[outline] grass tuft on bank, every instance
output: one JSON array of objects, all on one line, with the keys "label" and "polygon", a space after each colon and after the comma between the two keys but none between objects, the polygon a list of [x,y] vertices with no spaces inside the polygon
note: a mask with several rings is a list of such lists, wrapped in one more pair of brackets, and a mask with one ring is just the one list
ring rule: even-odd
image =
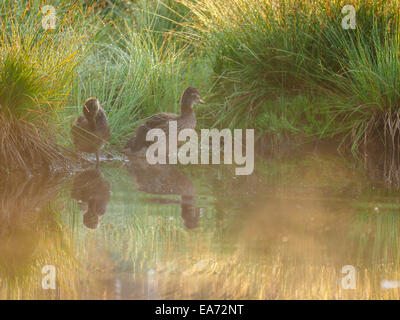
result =
[{"label": "grass tuft on bank", "polygon": [[[210,0],[198,1],[178,0],[191,10],[193,17],[187,24],[187,32],[182,36],[213,57],[215,77],[219,80],[216,94],[226,97],[214,111],[215,124],[233,127],[256,127],[259,132],[272,133],[278,125],[281,135],[286,134],[316,138],[341,137],[355,151],[364,139],[386,135],[399,140],[398,125],[393,126],[400,103],[399,24],[399,7],[397,1],[313,1],[305,0],[297,1],[227,0],[215,2]],[[353,4],[356,10],[356,29],[343,29],[341,23],[344,16],[341,12],[343,5]],[[258,118],[276,118],[276,125],[271,127]],[[289,101],[288,109],[298,109],[282,113],[282,101]],[[276,108],[271,108],[270,104],[275,104]]]},{"label": "grass tuft on bank", "polygon": [[[97,97],[109,116],[112,138],[105,148],[109,151],[120,148],[143,120],[156,112],[179,112],[179,97],[187,86],[197,86],[208,104],[197,109],[199,127],[255,128],[258,136],[270,137],[269,144],[278,144],[288,138],[302,140],[334,139],[356,154],[367,143],[378,143],[394,150],[400,145],[400,119],[398,113],[400,105],[400,37],[399,8],[397,0],[379,1],[351,1],[356,10],[356,29],[344,30],[341,25],[343,7],[348,1],[318,1],[210,0],[95,1],[81,0],[77,1],[59,0],[53,2],[57,17],[56,30],[43,30],[41,9],[47,1],[5,1],[0,4],[0,119],[7,122],[7,127],[33,128],[34,134],[25,134],[23,143],[17,142],[9,129],[0,129],[3,153],[0,157],[0,163],[11,167],[12,159],[26,159],[22,145],[37,146],[37,154],[56,155],[57,143],[71,148],[70,128],[74,119],[81,111],[83,102],[90,96]],[[16,154],[4,155],[15,149]],[[42,149],[51,144],[53,149]],[[19,167],[29,166],[16,162]]]},{"label": "grass tuft on bank", "polygon": [[60,112],[69,100],[77,66],[80,62],[82,45],[85,34],[79,34],[70,26],[71,22],[83,16],[82,12],[77,8],[69,7],[70,3],[66,1],[59,1],[61,11],[57,12],[59,23],[55,29],[45,30],[42,26],[41,4],[37,1],[21,4],[21,2],[5,1],[0,6],[0,159],[0,171],[7,172],[20,169],[30,172],[55,165],[66,166],[69,159],[61,151],[58,145],[57,136],[63,134],[57,129],[60,122]]}]

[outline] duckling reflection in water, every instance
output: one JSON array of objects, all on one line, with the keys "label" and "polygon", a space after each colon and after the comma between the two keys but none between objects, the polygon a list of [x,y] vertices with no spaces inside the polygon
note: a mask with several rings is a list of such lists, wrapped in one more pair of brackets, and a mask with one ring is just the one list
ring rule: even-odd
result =
[{"label": "duckling reflection in water", "polygon": [[141,159],[135,158],[135,161],[128,163],[127,168],[130,174],[138,185],[138,190],[151,194],[158,195],[180,195],[182,199],[178,200],[162,198],[154,198],[148,199],[149,202],[159,204],[169,204],[173,203],[180,204],[182,217],[184,225],[189,229],[193,229],[199,227],[200,209],[195,207],[195,188],[191,180],[182,172],[174,166],[170,165],[149,165],[145,159]]},{"label": "duckling reflection in water", "polygon": [[110,183],[104,179],[101,173],[98,169],[90,169],[74,175],[74,177],[72,186],[71,197],[79,201],[81,210],[86,211],[83,217],[83,222],[86,227],[92,229],[96,229],[99,225],[100,217],[106,213],[108,203],[110,199]]}]

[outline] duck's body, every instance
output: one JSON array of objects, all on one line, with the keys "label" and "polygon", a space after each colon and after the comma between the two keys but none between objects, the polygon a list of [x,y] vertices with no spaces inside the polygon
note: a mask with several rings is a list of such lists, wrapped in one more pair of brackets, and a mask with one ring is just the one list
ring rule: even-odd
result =
[{"label": "duck's body", "polygon": [[71,131],[73,142],[77,150],[83,152],[96,154],[96,165],[99,166],[99,151],[103,146],[105,142],[109,140],[110,136],[110,129],[105,112],[101,107],[97,99],[93,98],[89,98],[85,103],[83,109],[83,114],[76,119]]},{"label": "duck's body", "polygon": [[168,140],[169,132],[169,125],[170,121],[177,121],[177,128],[178,132],[184,129],[195,129],[196,125],[196,116],[192,106],[197,103],[205,103],[200,98],[199,92],[196,88],[188,87],[183,94],[181,100],[181,112],[179,115],[171,113],[160,113],[152,116],[139,126],[131,138],[126,144],[125,146],[127,153],[138,155],[143,154],[147,147],[153,143],[150,141],[146,141],[147,132],[152,129],[159,129],[163,130]]}]

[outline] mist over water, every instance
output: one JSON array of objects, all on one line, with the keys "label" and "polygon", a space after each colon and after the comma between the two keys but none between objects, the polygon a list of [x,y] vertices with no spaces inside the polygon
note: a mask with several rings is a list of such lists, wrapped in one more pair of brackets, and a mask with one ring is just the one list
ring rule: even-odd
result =
[{"label": "mist over water", "polygon": [[[32,299],[190,299],[280,299],[333,298],[337,299],[398,298],[398,291],[392,284],[399,280],[399,203],[397,191],[377,179],[376,172],[352,165],[343,158],[328,153],[306,152],[302,156],[276,160],[257,160],[254,173],[249,176],[235,176],[234,168],[227,166],[192,166],[150,165],[144,161],[116,162],[102,165],[101,170],[87,169],[68,176],[1,179],[0,220],[0,298],[5,299],[17,298]],[[42,269],[46,264],[56,268],[56,290],[42,289]],[[342,285],[342,268],[349,265],[354,267],[356,289],[345,290]]]}]

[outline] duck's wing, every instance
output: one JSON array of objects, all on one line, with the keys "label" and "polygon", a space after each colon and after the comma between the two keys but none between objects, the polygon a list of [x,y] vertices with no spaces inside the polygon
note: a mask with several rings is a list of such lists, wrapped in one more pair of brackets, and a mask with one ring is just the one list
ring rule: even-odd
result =
[{"label": "duck's wing", "polygon": [[84,128],[88,126],[86,118],[82,115],[80,115],[75,121],[73,124],[73,125],[72,129],[73,128],[79,127]]},{"label": "duck's wing", "polygon": [[105,141],[108,141],[110,137],[110,128],[107,117],[104,110],[102,109],[101,108],[96,118],[96,135],[98,136]]},{"label": "duck's wing", "polygon": [[95,122],[88,122],[86,118],[81,114],[76,120],[71,129],[72,140],[74,145],[76,149],[82,152],[95,153],[104,144],[105,140],[108,140],[109,134],[109,128],[102,128],[100,131]]},{"label": "duck's wing", "polygon": [[156,128],[164,130],[164,131],[168,129],[168,125],[169,121],[177,120],[178,119],[178,115],[170,113],[161,113],[154,115],[144,122],[142,125],[148,128],[148,130],[152,129],[156,129]]},{"label": "duck's wing", "polygon": [[146,141],[146,136],[148,131],[152,129],[161,129],[167,133],[169,125],[169,121],[177,120],[179,116],[175,114],[169,113],[160,113],[152,116],[139,126],[132,138],[128,142],[125,147],[130,147],[132,152],[136,152],[140,150],[145,147],[148,147],[151,143],[150,141]]}]

